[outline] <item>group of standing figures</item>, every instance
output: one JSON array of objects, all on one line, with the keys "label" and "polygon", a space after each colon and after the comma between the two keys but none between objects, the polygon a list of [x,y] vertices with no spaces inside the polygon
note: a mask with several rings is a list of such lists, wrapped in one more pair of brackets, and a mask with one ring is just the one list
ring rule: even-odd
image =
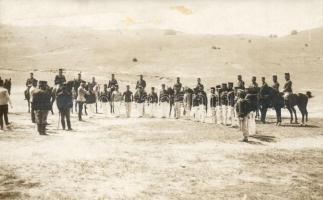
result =
[{"label": "group of standing figures", "polygon": [[[93,76],[91,83],[82,80],[81,74],[78,74],[78,78],[68,82],[63,74],[63,70],[59,68],[59,73],[55,78],[55,87],[49,87],[46,81],[38,81],[34,78],[32,72],[26,83],[27,88],[25,96],[31,106],[30,110],[31,114],[31,118],[34,123],[40,124],[40,134],[45,134],[43,126],[47,124],[46,117],[49,111],[53,112],[53,104],[56,100],[57,106],[59,110],[62,128],[65,129],[65,120],[67,125],[67,130],[71,130],[70,112],[78,112],[78,120],[82,121],[83,111],[86,115],[101,112],[117,117],[121,116],[121,110],[123,110],[126,117],[136,116],[140,118],[145,116],[166,118],[173,117],[177,119],[183,118],[195,121],[205,122],[206,116],[210,115],[213,123],[228,125],[235,127],[239,127],[243,132],[247,132],[252,134],[256,132],[255,121],[257,117],[260,117],[261,122],[265,123],[267,110],[271,108],[275,109],[277,118],[276,124],[280,125],[282,121],[281,114],[281,109],[285,107],[290,111],[291,123],[297,122],[297,117],[295,107],[297,105],[302,115],[302,124],[304,124],[308,117],[307,107],[308,99],[312,97],[311,92],[294,94],[292,88],[292,83],[289,73],[285,73],[285,83],[282,91],[280,93],[278,80],[276,75],[273,76],[273,83],[270,87],[263,76],[261,86],[258,85],[256,77],[252,77],[251,84],[246,87],[241,75],[237,77],[237,83],[235,88],[233,82],[225,83],[210,88],[210,94],[206,93],[199,77],[194,88],[183,87],[179,76],[172,88],[162,84],[158,95],[154,86],[146,93],[146,82],[141,74],[139,80],[137,81],[134,94],[131,90],[128,84],[124,92],[120,92],[118,81],[113,73],[110,81],[101,88]],[[46,97],[40,98],[40,93],[44,93]],[[133,104],[135,108],[133,113]]]}]

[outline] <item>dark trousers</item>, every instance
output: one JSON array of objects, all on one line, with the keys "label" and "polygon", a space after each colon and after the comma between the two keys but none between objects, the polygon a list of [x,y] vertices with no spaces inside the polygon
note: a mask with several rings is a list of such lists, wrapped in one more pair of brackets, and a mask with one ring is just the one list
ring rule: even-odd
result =
[{"label": "dark trousers", "polygon": [[80,122],[82,119],[82,114],[83,106],[84,102],[78,102],[78,117]]},{"label": "dark trousers", "polygon": [[0,105],[0,128],[3,129],[3,124],[4,126],[3,122],[3,118],[4,118],[5,124],[8,125],[9,125],[8,116],[8,104],[6,105]]},{"label": "dark trousers", "polygon": [[264,124],[265,123],[267,111],[268,110],[268,106],[266,105],[262,105],[260,109],[261,113],[261,120]]},{"label": "dark trousers", "polygon": [[277,122],[282,122],[281,113],[281,107],[277,106],[274,107],[276,112]]},{"label": "dark trousers", "polygon": [[64,109],[60,109],[60,112],[61,122],[63,130],[65,130],[66,126],[65,124],[65,120],[66,118],[66,122],[67,124],[68,130],[71,130],[70,114],[70,108],[66,108]]}]

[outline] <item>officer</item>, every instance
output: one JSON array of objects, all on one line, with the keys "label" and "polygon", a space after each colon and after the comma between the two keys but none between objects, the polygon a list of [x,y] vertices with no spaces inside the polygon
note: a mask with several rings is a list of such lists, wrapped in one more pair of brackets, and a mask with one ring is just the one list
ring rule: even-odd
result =
[{"label": "officer", "polygon": [[289,95],[293,93],[292,86],[292,81],[290,79],[290,75],[289,73],[285,73],[285,78],[286,82],[285,82],[283,90],[284,94],[284,98],[286,102],[287,101],[289,96]]},{"label": "officer", "polygon": [[201,78],[197,78],[197,84],[195,88],[195,89],[199,90],[197,89],[201,89],[204,90],[204,86],[201,82]]},{"label": "officer", "polygon": [[251,87],[258,88],[257,78],[254,76],[253,75],[252,80]]},{"label": "officer", "polygon": [[36,113],[36,117],[37,129],[40,135],[46,135],[46,129],[48,112],[51,110],[51,95],[46,88],[47,88],[47,82],[45,81],[39,81],[39,90],[35,91],[35,92],[33,95],[33,107]]},{"label": "officer", "polygon": [[63,74],[63,69],[59,69],[59,73],[60,74],[56,75],[55,80],[54,82],[56,86],[60,86],[58,85],[63,84],[66,82],[66,79],[64,75]]},{"label": "officer", "polygon": [[244,90],[245,88],[245,83],[242,79],[242,77],[243,76],[239,75],[237,77],[238,80],[237,85],[238,89]]},{"label": "officer", "polygon": [[272,88],[276,90],[278,93],[279,91],[279,89],[280,85],[278,81],[277,75],[273,75],[272,79],[273,81],[273,83]]},{"label": "officer", "polygon": [[30,75],[30,79],[29,77],[26,82],[26,87],[31,87],[36,81],[37,83],[37,79],[34,78],[34,75],[31,71]]},{"label": "officer", "polygon": [[108,89],[109,87],[112,93],[118,85],[118,83],[116,79],[115,78],[115,74],[112,74],[111,76],[111,80],[109,80],[108,87]]},{"label": "officer", "polygon": [[161,85],[162,88],[159,95],[159,105],[161,105],[161,109],[162,111],[161,116],[162,118],[166,118],[167,115],[169,110],[169,95],[166,89],[165,83]]},{"label": "officer", "polygon": [[258,93],[257,89],[251,86],[246,90],[246,97],[245,97],[248,102],[250,107],[249,108],[250,111],[248,117],[248,127],[249,135],[253,135],[256,134],[256,114],[258,103]]},{"label": "officer", "polygon": [[[57,91],[57,98],[56,100],[57,106],[59,110],[61,119],[61,124],[64,131],[66,128],[66,124],[69,131],[73,129],[71,128],[70,113],[70,109],[71,109],[73,105],[72,94],[70,90],[69,91],[66,84],[60,84],[59,88]],[[65,122],[66,120],[66,123]]]},{"label": "officer", "polygon": [[143,75],[140,75],[140,79],[137,81],[136,85],[136,89],[140,88],[138,87],[141,86],[144,90],[146,87],[146,82],[143,78]]}]

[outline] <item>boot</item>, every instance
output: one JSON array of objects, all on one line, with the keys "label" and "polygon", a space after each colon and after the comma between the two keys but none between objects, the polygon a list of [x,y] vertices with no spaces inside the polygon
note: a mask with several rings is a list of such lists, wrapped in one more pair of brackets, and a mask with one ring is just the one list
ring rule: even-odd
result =
[{"label": "boot", "polygon": [[40,124],[37,124],[37,130],[40,135],[42,135],[41,126]]}]

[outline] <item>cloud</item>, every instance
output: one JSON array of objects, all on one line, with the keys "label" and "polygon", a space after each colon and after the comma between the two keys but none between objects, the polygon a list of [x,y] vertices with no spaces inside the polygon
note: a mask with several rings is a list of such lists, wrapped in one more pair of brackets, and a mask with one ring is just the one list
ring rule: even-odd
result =
[{"label": "cloud", "polygon": [[182,14],[187,15],[191,15],[193,13],[192,10],[182,5],[178,6],[174,6],[170,8],[173,10],[175,10],[181,13]]}]

